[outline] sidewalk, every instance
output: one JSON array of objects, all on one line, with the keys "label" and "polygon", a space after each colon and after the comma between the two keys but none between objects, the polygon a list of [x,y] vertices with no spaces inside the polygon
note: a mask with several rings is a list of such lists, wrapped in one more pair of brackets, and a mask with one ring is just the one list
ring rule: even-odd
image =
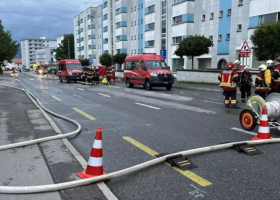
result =
[{"label": "sidewalk", "polygon": [[188,83],[181,83],[176,81],[175,83],[174,81],[173,88],[183,89],[194,90],[206,91],[213,92],[223,92],[221,88],[220,88],[217,83],[217,85],[208,84],[204,84]]},{"label": "sidewalk", "polygon": [[[61,140],[56,140],[29,146],[0,151],[1,168],[0,169],[0,180],[3,186],[32,186],[66,182],[80,179],[76,176],[76,172],[80,172],[84,169]],[[19,91],[15,89],[5,87],[0,85],[0,137],[0,145],[4,145],[39,138],[55,135],[56,134],[52,127],[37,107],[33,103],[24,92]],[[38,200],[83,199],[106,199],[95,184],[76,188],[49,193],[29,194],[0,194],[0,199],[11,200],[19,199],[24,200]],[[5,74],[0,76],[0,83],[15,86],[19,86],[17,83],[8,81],[9,77]],[[6,77],[6,81],[2,80]]]}]

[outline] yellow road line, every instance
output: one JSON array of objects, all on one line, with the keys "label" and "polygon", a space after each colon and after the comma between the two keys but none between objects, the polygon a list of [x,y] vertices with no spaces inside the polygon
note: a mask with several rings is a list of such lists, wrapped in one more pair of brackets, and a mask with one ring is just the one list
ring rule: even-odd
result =
[{"label": "yellow road line", "polygon": [[[201,177],[193,172],[189,171],[190,170],[184,171],[178,168],[172,167],[171,166],[169,163],[165,162],[165,164],[172,168],[183,175],[195,182],[201,186],[203,186],[203,187],[212,185],[212,183]],[[145,152],[150,155],[154,157],[156,156],[153,156],[159,154],[159,153],[146,146],[130,137],[123,137],[123,139],[124,139],[132,144]]]},{"label": "yellow road line", "polygon": [[62,101],[62,100],[54,96],[51,96],[58,101]]},{"label": "yellow road line", "polygon": [[92,116],[77,108],[74,108],[72,109],[84,116],[91,120],[95,120],[97,119]]}]

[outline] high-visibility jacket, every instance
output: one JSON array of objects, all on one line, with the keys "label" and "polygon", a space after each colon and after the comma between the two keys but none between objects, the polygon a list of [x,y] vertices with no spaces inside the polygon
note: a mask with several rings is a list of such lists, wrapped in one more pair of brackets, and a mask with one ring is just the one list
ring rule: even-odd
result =
[{"label": "high-visibility jacket", "polygon": [[278,67],[275,67],[273,75],[274,83],[273,88],[276,89],[277,89],[280,84],[280,66],[276,66]]},{"label": "high-visibility jacket", "polygon": [[236,84],[238,81],[238,75],[234,70],[226,69],[228,70],[223,70],[220,74],[218,78],[220,80],[220,84],[219,86],[223,88],[224,91],[229,91],[236,90],[237,85]]},{"label": "high-visibility jacket", "polygon": [[268,87],[266,83],[265,84],[264,72],[260,72],[257,76],[255,82],[256,87],[256,91],[263,92],[268,92]]},{"label": "high-visibility jacket", "polygon": [[88,79],[92,79],[93,77],[93,73],[90,71],[87,72],[87,77]]}]

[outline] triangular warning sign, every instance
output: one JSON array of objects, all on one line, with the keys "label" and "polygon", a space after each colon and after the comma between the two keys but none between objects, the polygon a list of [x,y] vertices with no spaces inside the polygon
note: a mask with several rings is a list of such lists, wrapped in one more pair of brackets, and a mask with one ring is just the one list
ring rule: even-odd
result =
[{"label": "triangular warning sign", "polygon": [[240,48],[240,53],[251,53],[251,51],[248,44],[246,40],[245,40],[243,44],[241,50]]},{"label": "triangular warning sign", "polygon": [[108,82],[106,78],[103,78],[102,83],[107,84]]}]

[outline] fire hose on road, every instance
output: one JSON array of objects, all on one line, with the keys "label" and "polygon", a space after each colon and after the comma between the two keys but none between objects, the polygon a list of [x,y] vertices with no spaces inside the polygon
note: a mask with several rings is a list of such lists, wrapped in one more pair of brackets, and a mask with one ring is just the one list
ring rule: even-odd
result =
[{"label": "fire hose on road", "polygon": [[[46,192],[50,192],[72,188],[86,185],[98,182],[107,180],[132,173],[155,165],[166,161],[168,158],[180,155],[185,156],[189,156],[197,154],[211,152],[230,148],[236,145],[242,144],[255,145],[265,144],[280,143],[280,138],[276,139],[271,139],[252,141],[245,141],[228,143],[194,149],[179,152],[163,156],[140,164],[121,170],[104,175],[99,176],[91,178],[72,181],[63,183],[46,185],[34,186],[0,186],[0,193],[19,194],[39,193]],[[25,92],[29,93],[39,104],[44,110],[51,114],[55,116],[66,120],[78,126],[78,130],[66,134],[44,138],[8,145],[0,146],[0,150],[35,144],[56,139],[60,139],[64,137],[69,137],[70,135],[74,135],[80,132],[82,126],[77,122],[73,120],[55,113],[45,108],[39,101],[39,100],[27,91],[23,89],[11,86],[13,88],[18,89]],[[10,86],[0,84],[0,85],[10,87]]]}]

